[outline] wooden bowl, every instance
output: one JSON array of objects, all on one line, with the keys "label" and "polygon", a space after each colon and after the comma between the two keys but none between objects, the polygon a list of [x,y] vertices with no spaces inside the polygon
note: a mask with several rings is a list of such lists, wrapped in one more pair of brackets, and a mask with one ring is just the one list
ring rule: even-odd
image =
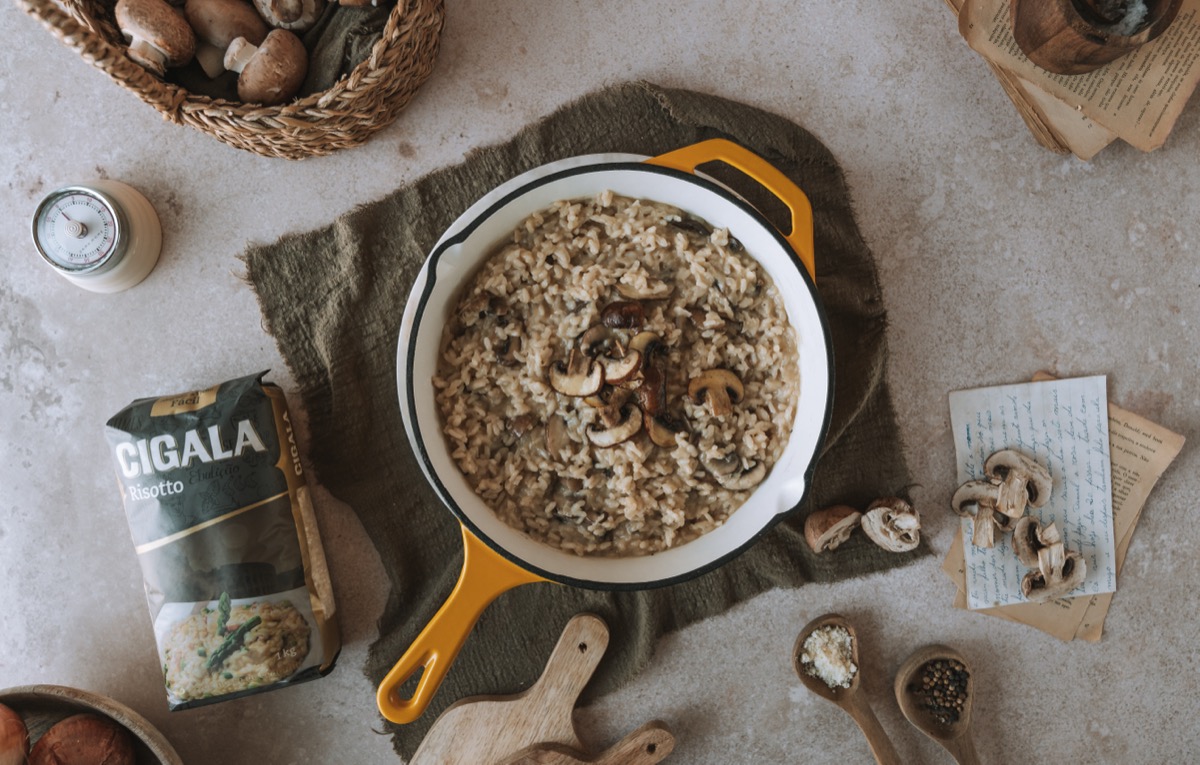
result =
[{"label": "wooden bowl", "polygon": [[108,717],[129,731],[133,739],[137,765],[183,765],[183,761],[163,735],[146,719],[126,706],[104,696],[74,688],[52,685],[17,686],[0,691],[0,702],[21,715],[28,730],[31,745],[54,724],[71,715],[88,712]]},{"label": "wooden bowl", "polygon": [[1161,35],[1174,20],[1183,0],[1145,0],[1147,14],[1141,26],[1131,35],[1120,34],[1095,11],[1096,0],[1011,0],[1011,15],[1014,37],[1019,47],[1031,61],[1046,70],[1057,74],[1074,75],[1090,72],[1130,52]]}]

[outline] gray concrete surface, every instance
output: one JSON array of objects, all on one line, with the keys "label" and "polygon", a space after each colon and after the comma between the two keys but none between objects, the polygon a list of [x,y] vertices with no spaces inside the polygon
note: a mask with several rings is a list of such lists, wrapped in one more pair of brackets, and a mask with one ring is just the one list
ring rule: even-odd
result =
[{"label": "gray concrete surface", "polygon": [[[905,762],[949,762],[948,756],[904,722],[891,696],[891,675],[911,649],[934,640],[958,646],[976,665],[979,749],[985,762],[1163,763],[1200,760],[1196,498],[1200,493],[1200,463],[1190,444],[1149,500],[1101,643],[1062,643],[1031,629],[951,609],[952,586],[937,570],[957,525],[945,506],[955,475],[946,398],[952,389],[1022,380],[1035,371],[1108,375],[1110,399],[1192,437],[1198,427],[1200,335],[1200,111],[1191,103],[1163,150],[1148,155],[1116,144],[1088,164],[1037,147],[982,62],[961,42],[943,2],[875,3],[613,2],[450,2],[441,60],[432,79],[400,119],[360,149],[298,163],[258,158],[171,123],[90,67],[11,3],[0,5],[0,146],[3,276],[0,280],[0,687],[45,681],[104,692],[142,712],[163,730],[189,764],[396,762],[375,711],[373,690],[359,672],[386,591],[371,545],[350,510],[318,486],[316,497],[347,644],[334,675],[301,687],[186,713],[167,713],[137,566],[102,438],[102,422],[133,397],[186,389],[269,367],[286,389],[292,385],[236,260],[245,245],[313,227],[491,142],[588,90],[634,77],[717,93],[788,115],[823,139],[843,163],[891,312],[891,375],[911,466],[920,483],[913,491],[937,557],[900,571],[841,584],[772,592],[661,641],[652,668],[630,685],[580,713],[580,728],[599,746],[655,717],[669,721],[680,741],[669,763],[867,763],[869,750],[847,716],[804,691],[788,665],[793,639],[807,619],[831,609],[848,615],[862,630],[866,689]],[[115,297],[86,294],[47,271],[28,244],[28,222],[38,199],[55,187],[108,176],[137,185],[155,202],[167,233],[162,262],[143,285]]]}]

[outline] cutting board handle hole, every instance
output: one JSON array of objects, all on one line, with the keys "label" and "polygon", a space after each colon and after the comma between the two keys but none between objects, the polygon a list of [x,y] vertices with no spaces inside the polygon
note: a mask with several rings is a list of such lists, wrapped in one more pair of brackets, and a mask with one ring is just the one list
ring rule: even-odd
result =
[{"label": "cutting board handle hole", "polygon": [[649,754],[654,754],[657,749],[657,744],[651,743],[646,746],[646,752]]},{"label": "cutting board handle hole", "polygon": [[580,653],[585,653],[588,649],[588,644],[585,642],[580,642],[578,645],[578,649]]}]

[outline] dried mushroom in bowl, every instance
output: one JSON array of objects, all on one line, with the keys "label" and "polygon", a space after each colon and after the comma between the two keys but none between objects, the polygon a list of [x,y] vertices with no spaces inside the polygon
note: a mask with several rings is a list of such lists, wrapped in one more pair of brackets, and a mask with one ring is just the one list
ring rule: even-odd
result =
[{"label": "dried mushroom in bowl", "polygon": [[528,218],[466,283],[445,330],[434,384],[440,418],[453,459],[474,490],[505,522],[544,543],[580,554],[640,556],[683,544],[720,525],[766,477],[787,444],[799,394],[796,338],[770,275],[723,230],[708,226],[668,205],[605,194],[589,199],[560,201]]}]

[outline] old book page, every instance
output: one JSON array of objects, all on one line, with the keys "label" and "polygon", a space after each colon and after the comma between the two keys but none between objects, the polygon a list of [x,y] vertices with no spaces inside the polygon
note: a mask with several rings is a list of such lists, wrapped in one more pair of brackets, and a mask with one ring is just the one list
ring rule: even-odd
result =
[{"label": "old book page", "polygon": [[965,0],[959,17],[960,31],[970,46],[986,58],[1047,92],[1141,150],[1150,151],[1162,145],[1200,79],[1200,0],[1184,0],[1176,19],[1162,36],[1130,54],[1087,74],[1067,76],[1050,73],[1029,61],[1016,44],[1011,28],[1009,0]]},{"label": "old book page", "polygon": [[[1183,448],[1184,437],[1110,402],[1108,406],[1110,448],[1112,471],[1111,477],[1114,530],[1118,539],[1115,560],[1118,573],[1124,564],[1136,525],[1150,491]],[[1100,639],[1104,622],[1113,596],[1109,593],[1086,598],[1076,598],[1041,604],[1023,604],[980,610],[980,612],[1033,626],[1063,641],[1078,639],[1094,642]],[[957,608],[966,609],[965,559],[961,529],[953,543],[943,564],[943,570],[959,588],[954,603]],[[1034,380],[1051,379],[1049,375],[1039,373]]]}]

